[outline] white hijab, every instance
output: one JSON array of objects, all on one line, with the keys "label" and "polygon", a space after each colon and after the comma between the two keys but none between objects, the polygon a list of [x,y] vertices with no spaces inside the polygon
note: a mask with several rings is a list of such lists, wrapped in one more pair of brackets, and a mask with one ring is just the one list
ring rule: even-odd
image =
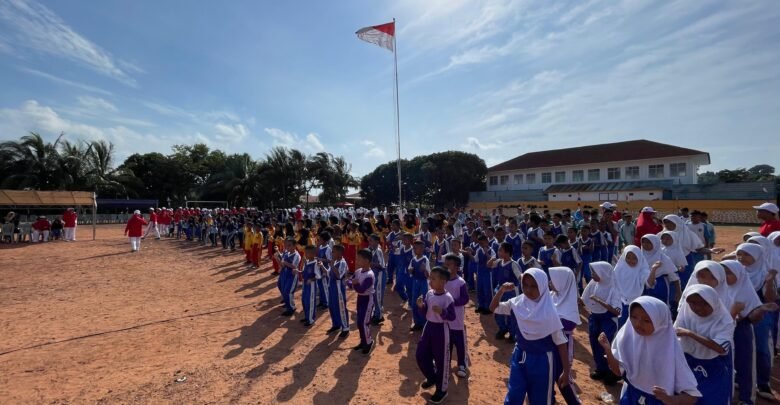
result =
[{"label": "white hijab", "polygon": [[743,243],[738,246],[737,252],[742,251],[747,253],[754,258],[754,263],[749,266],[743,266],[753,286],[754,290],[760,290],[764,284],[767,272],[764,260],[764,249],[761,245],[753,243]]},{"label": "white hijab", "polygon": [[614,286],[613,281],[614,273],[612,265],[609,262],[598,262],[590,263],[591,271],[599,277],[600,281],[591,280],[585,288],[581,297],[586,307],[591,313],[598,314],[608,312],[605,308],[591,299],[591,296],[596,296],[606,303],[616,308],[620,308],[622,303],[619,295]]},{"label": "white hijab", "polygon": [[[683,293],[677,318],[673,326],[687,329],[699,335],[712,340],[719,344],[732,341],[735,327],[735,322],[719,297],[720,293],[711,287],[701,284],[693,285],[689,284]],[[684,352],[698,359],[706,360],[718,357],[718,353],[689,337],[680,337],[679,340]],[[713,311],[708,317],[701,317],[693,312],[686,300],[690,295],[698,295],[712,307]]]},{"label": "white hijab", "polygon": [[666,246],[662,244],[662,250],[672,261],[677,267],[683,267],[687,266],[687,260],[678,239],[679,239],[676,231],[662,231],[659,236],[668,235],[671,237],[673,242],[671,246]]},{"label": "white hijab", "polygon": [[661,387],[668,395],[684,392],[691,394],[698,393],[696,380],[688,365],[671,320],[671,314],[666,304],[656,298],[648,296],[642,296],[632,302],[631,307],[639,305],[647,312],[654,326],[654,333],[649,336],[640,336],[635,330],[631,322],[627,322],[618,332],[612,344],[612,352],[625,371],[627,381],[638,389],[647,393],[652,393],[655,386]]},{"label": "white hijab", "polygon": [[645,258],[646,263],[651,266],[655,263],[660,261],[662,265],[656,271],[656,278],[664,276],[673,275],[677,273],[677,268],[670,258],[661,249],[662,244],[659,235],[647,234],[642,237],[642,240],[646,240],[652,244],[653,248],[650,250],[646,250],[642,247],[642,252]]},{"label": "white hijab", "polygon": [[743,235],[743,241],[747,241],[750,238],[754,236],[762,236],[759,232],[751,231],[752,232],[748,232]]},{"label": "white hijab", "polygon": [[748,243],[754,243],[758,244],[762,246],[764,251],[763,254],[763,260],[767,271],[774,268],[775,260],[775,255],[774,251],[775,249],[774,242],[768,238],[761,236],[753,236],[748,239]]},{"label": "white hijab", "polygon": [[524,272],[523,277],[533,277],[537,284],[540,295],[539,299],[535,301],[530,299],[524,294],[522,294],[509,300],[511,310],[515,317],[520,331],[523,337],[527,340],[538,340],[546,337],[557,331],[561,331],[563,327],[554,303],[549,291],[549,281],[547,275],[540,269],[530,268]]},{"label": "white hijab", "polygon": [[[644,256],[639,247],[631,245],[626,247],[621,256],[614,269],[616,286],[623,304],[627,305],[643,294],[645,283],[649,274],[650,270]],[[632,253],[636,256],[638,261],[636,267],[631,267],[626,261],[626,257],[628,253]]]},{"label": "white hijab", "polygon": [[780,247],[776,245],[776,241],[780,236],[780,231],[776,231],[771,233],[767,238],[771,243],[769,250],[771,253],[771,266],[768,268],[778,270],[778,274],[776,277],[777,284],[780,285]]},{"label": "white hijab", "polygon": [[550,279],[556,291],[551,291],[553,302],[560,317],[578,325],[581,324],[578,307],[576,283],[574,274],[570,268],[566,267],[551,267],[549,270]]},{"label": "white hijab", "polygon": [[[709,260],[705,260],[696,264],[694,270],[691,275],[687,285],[689,286],[694,285],[702,285],[697,278],[700,271],[704,269],[708,269],[719,284],[714,288],[720,297],[726,297],[728,294],[728,287],[724,268],[717,262]],[[683,306],[683,301],[680,301],[679,306]]]},{"label": "white hijab", "polygon": [[727,268],[737,277],[737,282],[729,287],[728,303],[726,303],[730,311],[734,303],[739,302],[743,303],[745,307],[738,315],[743,318],[747,317],[750,312],[762,304],[742,264],[735,260],[727,260],[720,263]]},{"label": "white hijab", "polygon": [[664,221],[668,220],[675,224],[675,231],[679,237],[679,245],[681,246],[684,256],[704,246],[698,236],[693,231],[688,228],[683,219],[675,215],[668,215],[663,218]]}]

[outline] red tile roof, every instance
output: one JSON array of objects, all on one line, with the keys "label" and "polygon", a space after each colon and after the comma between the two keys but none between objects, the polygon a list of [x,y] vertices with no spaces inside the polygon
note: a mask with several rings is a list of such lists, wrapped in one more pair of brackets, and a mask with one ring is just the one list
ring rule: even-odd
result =
[{"label": "red tile roof", "polygon": [[708,153],[696,150],[674,146],[646,140],[634,140],[630,141],[553,150],[527,153],[489,168],[489,172],[514,170],[560,166],[578,165],[611,162],[699,155],[707,155],[707,163],[711,161]]}]

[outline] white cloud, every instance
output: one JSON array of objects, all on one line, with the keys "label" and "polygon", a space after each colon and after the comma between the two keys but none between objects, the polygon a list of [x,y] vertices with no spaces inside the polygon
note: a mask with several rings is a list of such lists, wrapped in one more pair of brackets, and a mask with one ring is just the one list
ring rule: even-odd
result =
[{"label": "white cloud", "polygon": [[272,139],[273,146],[280,146],[293,149],[297,149],[309,153],[314,153],[324,151],[326,150],[320,139],[319,135],[315,133],[310,133],[303,139],[295,133],[275,128],[264,128],[264,130]]},{"label": "white cloud", "polygon": [[7,26],[11,27],[14,34],[13,46],[27,48],[41,53],[58,56],[80,64],[100,73],[118,80],[128,85],[135,86],[135,80],[126,73],[128,69],[138,73],[141,69],[131,63],[117,61],[106,51],[86,38],[77,33],[62,20],[59,16],[43,5],[31,0],[6,0],[0,3],[0,20],[4,20]]},{"label": "white cloud", "polygon": [[242,124],[233,124],[217,123],[214,127],[216,134],[217,140],[224,142],[232,142],[236,143],[241,141],[247,137],[250,133],[248,129]]},{"label": "white cloud", "polygon": [[312,149],[318,152],[324,151],[325,149],[320,140],[318,134],[314,133],[310,133],[306,136],[306,140],[309,145],[310,145]]},{"label": "white cloud", "polygon": [[80,105],[85,108],[95,111],[96,110],[101,110],[111,112],[117,112],[118,110],[115,105],[104,99],[96,97],[88,96],[78,96],[77,99]]},{"label": "white cloud", "polygon": [[359,143],[366,147],[362,154],[367,157],[374,158],[383,158],[387,155],[384,150],[377,146],[375,142],[368,140],[363,140]]},{"label": "white cloud", "polygon": [[48,73],[33,69],[21,67],[18,69],[23,72],[49,80],[56,83],[61,84],[88,91],[95,93],[106,95],[111,95],[112,93],[108,91],[92,86],[77,82],[65,79]]},{"label": "white cloud", "polygon": [[466,142],[462,147],[469,149],[476,149],[480,151],[490,150],[492,149],[496,149],[500,146],[495,143],[483,143],[478,139],[474,137],[467,137]]}]

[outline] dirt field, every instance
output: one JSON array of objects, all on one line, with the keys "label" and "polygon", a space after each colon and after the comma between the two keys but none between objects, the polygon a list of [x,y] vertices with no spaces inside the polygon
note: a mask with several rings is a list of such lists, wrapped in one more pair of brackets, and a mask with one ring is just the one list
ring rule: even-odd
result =
[{"label": "dirt field", "polygon": [[[319,312],[317,324],[308,330],[295,318],[280,317],[278,290],[266,260],[258,271],[246,269],[239,254],[182,241],[144,241],[141,253],[132,254],[120,226],[100,226],[95,241],[86,241],[92,230],[79,228],[79,242],[59,242],[40,245],[0,245],[0,396],[2,403],[209,403],[420,404],[433,392],[423,393],[419,386],[423,379],[413,358],[419,333],[408,332],[411,321],[394,292],[386,297],[387,318],[383,327],[373,329],[378,345],[369,357],[351,350],[359,339],[355,327],[346,341],[324,334],[331,324],[326,312]],[[451,375],[448,404],[495,404],[503,401],[512,345],[492,338],[496,330],[493,316],[477,316],[468,305],[466,322],[473,365],[468,380]],[[585,327],[576,332],[575,370],[584,403],[595,403],[604,386],[588,379],[591,359]],[[731,249],[748,227],[718,227],[720,246]],[[350,292],[349,309],[354,320],[354,297]],[[609,389],[617,396],[619,387]]]}]

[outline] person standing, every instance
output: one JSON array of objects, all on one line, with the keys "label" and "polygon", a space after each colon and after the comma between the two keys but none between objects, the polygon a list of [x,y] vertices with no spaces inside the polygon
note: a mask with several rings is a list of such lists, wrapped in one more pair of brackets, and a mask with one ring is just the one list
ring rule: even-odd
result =
[{"label": "person standing", "polygon": [[128,235],[131,245],[131,252],[137,252],[140,248],[141,240],[142,238],[143,226],[148,224],[143,218],[139,210],[135,210],[133,214],[128,221],[124,233],[127,237]]},{"label": "person standing", "polygon": [[76,239],[77,214],[73,208],[68,208],[62,216],[64,224],[64,238],[63,238],[66,242],[71,241],[75,241]]},{"label": "person standing", "polygon": [[160,235],[158,227],[158,216],[155,212],[154,208],[149,208],[149,218],[148,225],[146,231],[141,238],[142,239],[149,235],[153,229],[156,235],[156,239],[160,240]]},{"label": "person standing", "polygon": [[757,212],[757,218],[763,221],[759,231],[762,236],[767,237],[773,232],[780,231],[780,220],[777,219],[778,212],[779,210],[776,204],[766,202],[758,206],[753,207]]}]

